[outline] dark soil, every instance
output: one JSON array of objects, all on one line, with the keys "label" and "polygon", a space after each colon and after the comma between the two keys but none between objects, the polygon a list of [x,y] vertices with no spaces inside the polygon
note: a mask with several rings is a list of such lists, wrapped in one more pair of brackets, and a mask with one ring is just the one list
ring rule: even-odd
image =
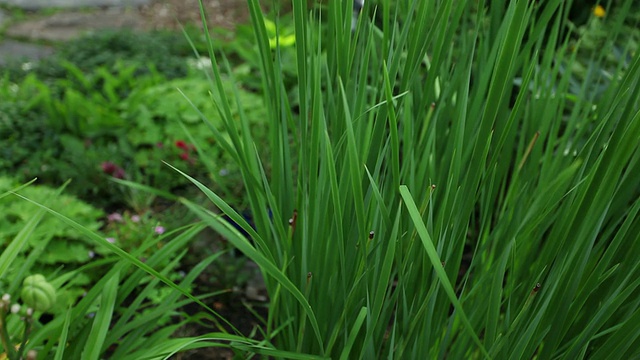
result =
[{"label": "dark soil", "polygon": [[[148,5],[142,7],[141,12],[144,16],[148,28],[155,29],[179,29],[181,24],[191,24],[200,25],[201,21],[200,10],[198,0],[157,0]],[[221,27],[232,30],[239,24],[247,23],[249,19],[247,0],[203,0],[203,3],[209,26]]]}]

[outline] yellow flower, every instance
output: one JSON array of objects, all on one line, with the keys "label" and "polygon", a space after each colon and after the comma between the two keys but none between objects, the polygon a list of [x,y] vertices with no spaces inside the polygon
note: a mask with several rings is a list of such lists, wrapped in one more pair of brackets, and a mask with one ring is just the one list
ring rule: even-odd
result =
[{"label": "yellow flower", "polygon": [[605,8],[600,5],[598,5],[593,8],[593,13],[596,17],[601,18],[603,18],[606,14]]}]

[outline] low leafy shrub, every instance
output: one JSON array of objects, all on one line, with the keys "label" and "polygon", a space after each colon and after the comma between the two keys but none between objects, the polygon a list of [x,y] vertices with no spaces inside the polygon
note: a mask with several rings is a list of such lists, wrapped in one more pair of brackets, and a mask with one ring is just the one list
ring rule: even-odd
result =
[{"label": "low leafy shrub", "polygon": [[0,148],[0,174],[10,175],[24,180],[33,178],[38,175],[47,178],[57,170],[52,167],[51,160],[56,158],[62,153],[58,143],[58,133],[52,128],[48,126],[46,115],[36,112],[27,110],[28,104],[25,99],[0,102],[0,137],[2,141]]},{"label": "low leafy shrub", "polygon": [[[208,89],[209,84],[201,72],[194,70],[188,78],[165,81],[158,75],[134,77],[135,68],[118,62],[114,73],[101,66],[86,74],[71,63],[64,64],[73,78],[54,80],[55,88],[61,89],[59,95],[33,73],[24,78],[21,83],[14,83],[5,78],[0,85],[12,100],[0,106],[0,133],[7,134],[7,146],[2,149],[5,156],[0,164],[0,173],[15,174],[25,181],[37,176],[45,183],[58,186],[68,179],[74,179],[68,189],[74,194],[99,206],[112,208],[126,206],[142,212],[154,199],[136,196],[132,191],[109,181],[112,176],[140,182],[169,192],[184,185],[185,181],[164,165],[164,160],[199,177],[215,180],[221,188],[237,193],[237,173],[228,154],[214,141],[201,117],[200,111],[219,131],[224,132],[219,113],[212,105]],[[251,126],[259,143],[266,143],[267,124],[262,98],[244,90],[238,90],[244,105],[243,111],[252,119]],[[208,161],[203,163],[199,154],[206,153]],[[232,110],[236,117],[240,111],[235,105]],[[231,95],[232,87],[226,86],[227,95]],[[184,99],[186,95],[194,105]]]},{"label": "low leafy shrub", "polygon": [[[70,228],[54,218],[46,216],[39,221],[39,226],[31,233],[22,250],[13,260],[13,265],[1,279],[3,289],[15,289],[17,284],[15,280],[22,277],[26,269],[42,274],[55,274],[62,270],[68,272],[77,270],[104,251],[104,247],[97,247],[78,231]],[[51,208],[65,216],[70,217],[83,226],[97,232],[103,225],[104,212],[72,196],[59,194],[59,191],[45,186],[31,186],[19,191],[20,194],[36,201],[48,204]],[[25,227],[25,223],[31,219],[37,211],[37,207],[22,200],[15,196],[11,195],[0,199],[0,251],[4,251],[14,238],[18,237]],[[60,300],[52,311],[61,311],[70,305],[100,277],[100,271],[93,270],[89,271],[77,271],[76,276],[70,280],[65,291],[59,294]],[[10,178],[0,176],[0,193],[4,193],[16,186],[17,182]]]},{"label": "low leafy shrub", "polygon": [[[38,77],[45,79],[66,79],[70,74],[65,62],[72,64],[83,72],[89,73],[98,68],[104,68],[110,71],[116,68],[118,63],[124,62],[127,66],[134,66],[134,78],[156,72],[167,78],[173,79],[186,76],[188,69],[184,58],[192,56],[193,52],[182,34],[173,32],[162,31],[148,32],[138,32],[126,30],[105,30],[96,32],[60,45],[57,50],[55,55],[36,63],[31,64],[31,72],[35,72]],[[20,64],[16,64],[13,68],[9,69],[14,77],[21,77]]]},{"label": "low leafy shrub", "polygon": [[[144,89],[131,96],[121,105],[125,110],[122,115],[130,126],[127,131],[127,139],[135,151],[134,161],[141,170],[148,175],[149,184],[162,188],[167,188],[167,184],[185,184],[184,179],[175,176],[174,172],[162,171],[167,169],[159,160],[167,161],[195,176],[215,180],[219,188],[234,188],[237,183],[238,170],[229,154],[215,139],[209,126],[214,127],[222,136],[223,141],[229,142],[231,137],[225,130],[221,116],[211,100],[210,83],[201,73],[200,78],[196,76],[171,81]],[[262,97],[240,89],[236,89],[244,115],[249,119],[249,126],[256,139],[256,145],[264,149],[263,155],[267,156],[266,145],[268,141],[268,122]],[[240,111],[236,103],[230,105],[230,113],[235,122],[239,119]],[[225,96],[230,96],[234,92],[231,81],[224,80]],[[206,124],[202,118],[208,119]]]}]

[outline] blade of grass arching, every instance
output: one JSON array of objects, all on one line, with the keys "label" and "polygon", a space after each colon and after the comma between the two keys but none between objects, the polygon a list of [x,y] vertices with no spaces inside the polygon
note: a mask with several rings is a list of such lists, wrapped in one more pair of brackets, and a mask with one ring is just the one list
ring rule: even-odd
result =
[{"label": "blade of grass arching", "polygon": [[275,279],[286,289],[292,294],[299,303],[305,313],[308,317],[313,329],[319,345],[323,349],[323,343],[322,338],[314,312],[304,295],[276,265],[250,244],[232,225],[207,211],[203,208],[184,199],[182,203],[207,224],[223,236],[239,250],[258,265],[263,272],[271,276]]},{"label": "blade of grass arching", "polygon": [[109,180],[122,185],[129,187],[133,189],[139,190],[173,201],[177,201],[178,198],[179,197],[169,192],[154,188],[153,187],[131,181],[114,178],[110,178]]},{"label": "blade of grass arching", "polygon": [[[163,264],[169,259],[173,258],[173,261],[178,261],[180,256],[175,257],[175,254],[180,254],[183,249],[187,248],[190,241],[207,226],[201,223],[189,225],[171,231],[158,237],[152,235],[135,250],[132,254],[137,258],[141,257],[145,250],[149,249],[150,247],[155,246],[162,240],[168,242],[148,257],[144,263],[155,269]],[[138,269],[128,276],[124,282],[120,286],[119,292],[122,298],[131,294],[147,274],[144,270]]]},{"label": "blade of grass arching", "polygon": [[[187,101],[196,112],[200,118],[211,131],[217,143],[221,145],[226,152],[231,155],[233,159],[238,160],[238,156],[226,139],[222,136],[220,132],[207,118],[180,89],[176,89]],[[194,144],[197,152],[207,169],[215,181],[220,185],[224,183],[219,178],[218,172],[214,170],[213,162],[203,153],[201,148],[182,122],[180,120],[179,124],[189,139],[190,143]],[[193,52],[196,59],[200,60],[201,57],[195,45],[191,39],[185,28],[181,24],[181,29]],[[214,81],[209,73],[210,72],[205,72],[207,78],[210,84],[214,84]],[[216,111],[220,112],[218,107],[213,98],[212,101]]]},{"label": "blade of grass arching", "polygon": [[200,142],[193,136],[183,121],[180,121],[179,124],[188,140],[189,144],[193,144],[194,147],[198,155],[198,159],[203,163],[208,173],[212,178],[214,182],[218,186],[225,192],[230,192],[230,188],[222,178],[218,170],[217,172],[214,164],[215,160],[210,158],[207,153],[205,153],[202,147]]},{"label": "blade of grass arching", "polygon": [[419,211],[416,206],[411,194],[406,186],[401,185],[400,189],[400,193],[408,212],[425,249],[429,259],[438,278],[446,293],[454,307],[464,326],[482,353],[484,357],[489,358],[490,357],[468,319],[460,302],[457,297],[444,269],[441,261],[431,239],[423,222]]},{"label": "blade of grass arching", "polygon": [[70,306],[66,313],[64,322],[62,326],[59,339],[57,343],[58,345],[56,349],[56,352],[54,356],[54,360],[62,360],[63,358],[67,342],[67,337],[69,332],[69,328],[71,323],[71,317],[72,309]]},{"label": "blade of grass arching", "polygon": [[[526,299],[508,329],[498,336],[491,349],[491,355],[495,358],[503,357],[508,358],[523,358],[526,347],[531,343],[537,344],[530,339],[535,336],[541,337],[548,331],[548,327],[540,331],[542,334],[535,333],[539,326],[546,310],[551,302],[551,297],[538,294],[541,291],[537,284],[544,283],[543,291],[549,286],[548,292],[552,293],[558,289],[559,285],[550,275],[543,282],[541,273],[536,279],[538,282],[527,295],[525,292]],[[515,301],[522,302],[522,298]]]},{"label": "blade of grass arching", "polygon": [[[309,26],[307,16],[307,2],[302,1],[298,2],[294,1],[292,4],[293,10],[294,30],[296,41],[296,61],[298,77],[299,105],[300,113],[304,119],[309,113],[308,107],[309,99],[307,94],[308,88],[307,83],[308,79],[307,62],[307,30]],[[301,138],[306,138],[307,126],[301,126]]]},{"label": "blade of grass arching", "polygon": [[[273,65],[271,49],[269,43],[269,37],[267,33],[261,6],[257,0],[247,0],[253,32],[256,38],[256,43],[260,54],[261,76],[263,84],[263,89],[266,94],[271,94],[276,92],[276,83],[274,79],[275,70]],[[276,111],[272,108],[273,104],[267,101],[267,105],[270,107],[268,113],[273,115]],[[296,43],[298,40],[296,36]]]},{"label": "blade of grass arching", "polygon": [[[261,162],[258,165],[263,186],[259,191],[259,196],[263,199],[258,208],[267,208],[270,210],[268,215],[262,220],[268,222],[271,232],[276,239],[285,239],[289,237],[288,232],[291,227],[288,221],[284,219],[284,215],[281,211],[290,211],[287,219],[291,219],[295,210],[290,207],[296,202],[294,198],[280,189],[275,189],[279,192],[279,200],[274,194],[267,178],[267,174]],[[275,241],[273,245],[280,261],[285,258],[284,255],[290,253],[290,243]],[[289,189],[293,189],[293,185],[289,183],[285,186]],[[288,169],[282,172],[292,175]],[[283,162],[290,165],[290,161],[286,160]],[[256,153],[259,151],[255,148]]]},{"label": "blade of grass arching", "polygon": [[[121,332],[125,336],[114,343],[105,342],[107,346],[111,344],[117,344],[116,352],[110,355],[112,359],[121,359],[127,354],[137,349],[152,346],[166,341],[166,337],[164,338],[156,334],[161,331],[168,331],[165,326],[159,325],[159,321],[167,318],[170,314],[181,315],[177,309],[181,308],[190,304],[192,300],[185,299],[170,303],[166,302],[162,305],[157,306],[144,312],[144,316],[139,316],[135,319],[127,324]],[[220,295],[226,291],[223,290],[211,295]],[[216,320],[209,316],[208,320]],[[227,331],[219,327],[223,333]],[[239,331],[237,336],[243,336]],[[109,337],[113,340],[113,335]],[[171,336],[171,332],[167,335]],[[154,339],[149,338],[154,336]]]},{"label": "blade of grass arching", "polygon": [[241,344],[245,343],[249,345],[256,341],[241,336],[222,333],[211,333],[197,337],[190,337],[171,339],[150,348],[146,348],[127,355],[119,359],[126,360],[169,359],[178,352],[205,347],[223,347],[227,348],[232,347],[228,344]]},{"label": "blade of grass arching", "polygon": [[[213,73],[213,84],[217,94],[212,93],[212,103],[222,119],[232,144],[231,154],[239,165],[246,186],[248,199],[254,212],[253,214],[255,222],[257,228],[266,233],[269,227],[269,221],[262,199],[257,192],[261,185],[257,179],[258,169],[258,157],[250,143],[250,135],[247,126],[246,116],[241,117],[243,132],[242,140],[238,133],[240,129],[236,124],[232,115],[229,99],[226,94],[220,71],[213,48],[213,43],[209,32],[202,0],[199,0],[202,24],[207,42]],[[261,49],[267,47],[266,52],[270,51],[264,23],[262,15],[258,4],[254,1],[249,3],[254,24],[254,31],[261,32],[264,36],[259,38],[258,44]],[[277,85],[273,85],[268,93],[274,93]],[[267,79],[268,73],[263,72],[263,79]],[[273,108],[269,107],[269,113],[274,114]],[[263,54],[262,59],[271,59]],[[269,73],[274,75],[274,70]],[[236,93],[236,100],[239,98]]]},{"label": "blade of grass arching", "polygon": [[490,287],[490,296],[487,302],[488,312],[487,310],[486,327],[484,341],[486,348],[490,349],[496,340],[498,333],[498,328],[500,320],[501,312],[502,299],[504,291],[503,286],[507,272],[507,263],[510,257],[513,242],[509,242],[508,247],[503,250],[503,254],[496,264]]},{"label": "blade of grass arching", "polygon": [[[324,140],[324,160],[326,164],[324,168],[327,174],[326,176],[332,203],[333,221],[335,228],[335,233],[342,237],[345,231],[343,222],[345,211],[340,193],[339,182],[337,170],[336,160],[328,131],[325,126],[323,130]],[[343,243],[344,239],[339,237],[337,247],[339,268],[338,273],[342,274],[346,273],[348,259],[345,251],[345,247]],[[339,279],[342,289],[348,289],[347,279],[344,276]],[[321,214],[322,209],[317,209],[316,213]],[[341,295],[346,297],[346,293]],[[327,346],[328,350],[332,346]]]},{"label": "blade of grass arching", "polygon": [[[486,98],[484,110],[478,131],[477,141],[473,148],[473,152],[471,164],[477,164],[475,169],[470,169],[470,172],[479,171],[484,165],[484,161],[480,161],[477,157],[482,156],[482,148],[489,137],[489,133],[495,131],[494,127],[500,110],[508,97],[506,96],[507,92],[512,86],[512,79],[515,68],[516,59],[518,55],[518,50],[526,23],[527,1],[517,1],[509,6],[503,25],[504,36],[499,41],[496,63],[495,61],[494,69]],[[475,181],[479,181],[481,177],[475,177]],[[475,188],[474,184],[470,184],[471,188]],[[501,132],[496,135],[500,136]]]},{"label": "blade of grass arching", "polygon": [[399,188],[400,184],[400,171],[399,167],[400,159],[399,141],[398,134],[398,121],[393,101],[392,86],[390,80],[386,63],[383,63],[384,87],[384,91],[386,96],[389,124],[389,129],[390,133],[389,136],[391,140],[391,162],[392,188]]},{"label": "blade of grass arching", "polygon": [[129,263],[143,270],[153,276],[157,277],[164,283],[173,289],[178,291],[198,304],[213,314],[218,314],[214,310],[192,295],[186,290],[180,287],[168,278],[135,257],[111,243],[107,241],[101,236],[97,234],[69,218],[45,206],[19,194],[15,195],[43,209],[64,223],[83,234],[97,246],[103,246],[125,260]]},{"label": "blade of grass arching", "polygon": [[[267,258],[274,263],[276,261],[271,251],[270,246],[266,242],[251,225],[226,202],[203,184],[180,170],[165,162],[165,164],[183,176],[199,188],[207,197],[210,200],[226,215],[237,225],[241,227],[255,242]],[[184,199],[180,199],[180,201],[187,201]]]},{"label": "blade of grass arching", "polygon": [[340,360],[347,360],[354,357],[351,354],[351,350],[356,340],[356,338],[359,332],[361,327],[365,320],[367,316],[367,307],[362,307],[359,313],[354,322],[354,324],[348,336],[344,347],[342,352],[340,356]]},{"label": "blade of grass arching", "polygon": [[[230,123],[233,118],[230,106],[230,102],[228,101],[222,80],[219,67],[217,62],[217,58],[214,52],[214,48],[213,43],[206,18],[204,7],[202,0],[198,0],[200,9],[201,21],[203,28],[209,54],[212,69],[214,76],[213,75],[214,84],[216,87],[218,97],[222,107],[216,106],[216,108],[219,112],[223,120],[227,125],[229,129],[233,129],[235,127]],[[229,131],[229,134],[236,150],[240,151],[238,133]]]},{"label": "blade of grass arching", "polygon": [[[613,197],[618,180],[633,152],[637,149],[640,130],[640,112],[631,118],[624,117],[619,119],[628,123],[618,123],[617,119],[609,117],[605,120],[609,122],[616,121],[617,125],[608,138],[607,145],[598,156],[595,164],[588,175],[589,183],[581,189],[581,199],[573,213],[573,220],[564,230],[566,238],[573,237],[581,240],[578,244],[571,247],[562,261],[564,266],[559,270],[568,274],[564,280],[563,296],[573,298],[579,290],[579,285],[584,273],[586,262],[599,232],[604,222]],[[565,337],[572,319],[576,315],[569,313],[569,302],[558,300],[553,313],[548,315],[561,324],[551,329],[546,345],[541,352],[541,356],[546,357],[554,353],[561,339]],[[621,109],[621,113],[626,115],[627,107],[633,108],[636,104],[627,102],[627,106]]]},{"label": "blade of grass arching", "polygon": [[383,242],[387,242],[386,250],[384,252],[384,257],[379,267],[379,272],[375,277],[377,284],[372,295],[371,319],[369,321],[372,323],[367,326],[367,332],[365,336],[365,341],[364,348],[380,346],[381,345],[372,343],[377,339],[374,337],[376,331],[381,331],[383,323],[385,327],[384,332],[388,323],[388,319],[382,317],[383,307],[388,299],[387,294],[387,290],[391,286],[392,280],[393,263],[396,256],[395,252],[397,243],[398,234],[400,230],[401,218],[402,214],[400,204],[397,209],[396,218],[390,233],[383,238],[379,236],[377,241]]},{"label": "blade of grass arching", "polygon": [[356,218],[358,226],[358,233],[363,234],[366,232],[365,214],[364,207],[362,183],[362,170],[364,165],[358,155],[357,146],[352,120],[348,103],[342,80],[339,80],[340,90],[343,104],[343,113],[344,125],[346,130],[347,140],[347,158],[351,183],[352,197],[353,195]]},{"label": "blade of grass arching", "polygon": [[0,194],[0,199],[1,199],[6,196],[8,196],[23,189],[32,184],[38,179],[36,178],[34,178],[34,179],[28,182],[13,189]]},{"label": "blade of grass arching", "polygon": [[[158,321],[169,314],[176,309],[194,302],[190,299],[186,299],[178,301],[180,294],[174,290],[153,308],[148,310],[143,317],[137,317],[133,318],[133,315],[140,310],[142,301],[146,299],[152,293],[156,290],[159,279],[153,277],[145,288],[137,294],[136,298],[119,317],[118,322],[113,325],[108,334],[105,340],[105,345],[109,346],[121,340],[112,356],[114,358],[120,358],[123,354],[128,352],[142,341],[148,344],[152,344],[147,340],[141,338],[158,331]],[[186,252],[186,249],[161,272],[165,274],[172,270]],[[118,303],[122,303],[125,299],[129,297],[132,289],[127,292],[121,291],[130,286],[120,286]],[[187,275],[179,285],[181,288],[189,288],[196,275],[191,275],[192,279],[189,281]],[[135,275],[128,278],[127,282],[135,282],[136,284],[140,282],[140,277]],[[219,329],[223,328],[216,317],[212,316],[210,319]],[[240,332],[223,319],[226,325],[230,327],[232,331],[239,334]],[[201,273],[202,268],[195,270]],[[203,299],[203,296],[198,296],[199,299]],[[136,273],[143,272],[138,269]]]},{"label": "blade of grass arching", "polygon": [[[113,325],[105,340],[105,344],[108,346],[123,338],[125,333],[132,329],[131,328],[144,330],[145,326],[151,330],[155,327],[160,316],[165,315],[176,308],[179,295],[180,294],[174,291],[169,295],[163,298],[162,302],[157,305],[155,309],[149,311],[142,317],[130,321],[141,308],[143,303],[157,288],[159,283],[159,279],[153,277],[146,285],[128,305],[126,309],[119,317],[117,322]],[[128,351],[128,346],[124,343],[133,344],[145,333],[140,331],[138,336],[132,336],[129,334],[126,338],[112,355],[113,358],[120,358],[119,352],[124,352]],[[165,275],[173,271],[187,251],[186,249],[164,267],[161,273]],[[126,298],[131,296],[131,291],[121,294],[125,287],[120,285],[119,297],[121,302]],[[140,283],[139,277],[130,276],[127,281],[131,282]],[[178,285],[184,288],[188,288],[191,283],[183,281]],[[239,333],[237,329],[231,327],[234,332]],[[192,302],[189,298],[186,303]],[[142,270],[138,270],[135,272],[142,272]]]},{"label": "blade of grass arching", "polygon": [[[176,89],[185,99],[189,103],[191,107],[198,115],[203,122],[211,132],[211,135],[214,137],[216,144],[220,145],[225,152],[236,162],[239,164],[244,164],[243,159],[236,147],[234,147],[232,143],[229,143],[228,139],[224,136],[222,134],[215,126],[200,110],[188,97],[181,89]],[[211,98],[211,102],[215,109],[220,115],[220,116],[224,116],[211,92],[210,94]]]},{"label": "blade of grass arching", "polygon": [[117,295],[120,276],[119,272],[115,272],[106,283],[103,289],[100,301],[100,305],[94,319],[92,328],[86,343],[88,345],[82,355],[82,360],[98,360],[102,351],[105,338],[110,326],[115,306],[115,302]]},{"label": "blade of grass arching", "polygon": [[[50,233],[46,233],[38,237],[32,238],[31,237],[29,242],[36,245],[31,248],[27,256],[17,270],[13,275],[15,279],[22,279],[30,272],[34,264],[40,259],[48,244],[54,235]],[[18,280],[10,284],[8,293],[14,293],[23,285]]]},{"label": "blade of grass arching", "polygon": [[452,125],[453,142],[454,144],[450,160],[450,177],[459,180],[463,165],[462,156],[464,152],[465,144],[465,135],[468,131],[468,121],[468,107],[470,87],[472,77],[474,54],[476,54],[476,45],[480,32],[480,13],[476,20],[478,24],[474,30],[473,44],[469,49],[467,53],[466,65],[464,65],[464,72],[460,73],[461,80],[459,81],[458,100],[461,105],[456,107],[458,121],[455,121]]},{"label": "blade of grass arching", "polygon": [[[71,309],[71,325],[69,331],[69,338],[74,341],[69,341],[65,353],[70,354],[66,358],[80,358],[81,354],[84,350],[84,346],[90,330],[90,323],[86,323],[86,316],[90,311],[101,295],[103,289],[111,278],[116,273],[126,273],[131,265],[121,258],[118,262],[111,266],[109,271],[92,286],[86,293]],[[55,318],[31,334],[27,347],[34,345],[46,343],[45,350],[43,353],[49,353],[60,333],[64,320],[62,317],[53,317]]]},{"label": "blade of grass arching", "polygon": [[314,355],[310,355],[302,353],[281,350],[263,347],[256,346],[252,346],[236,345],[232,343],[232,346],[237,349],[246,351],[248,354],[248,358],[251,355],[263,355],[262,359],[263,358],[274,359],[285,359],[308,360],[329,360],[331,358]]},{"label": "blade of grass arching", "polygon": [[622,304],[627,298],[633,294],[640,285],[640,279],[637,279],[630,284],[627,284],[631,277],[635,277],[636,270],[640,267],[639,261],[627,277],[608,297],[602,304],[598,310],[591,318],[589,323],[581,332],[579,336],[575,341],[572,346],[564,355],[563,359],[567,360],[577,358],[578,354],[588,343],[593,336],[596,335],[597,331]]},{"label": "blade of grass arching", "polygon": [[[637,343],[640,338],[640,326],[637,325],[640,323],[640,307],[628,318],[624,322],[615,332],[616,336],[609,336],[608,340],[591,354],[589,355],[589,359],[594,360],[604,360],[611,359],[612,354],[631,359],[637,358],[640,352],[637,347],[632,347]],[[626,354],[629,350],[633,350],[631,354]]]},{"label": "blade of grass arching", "polygon": [[[598,293],[602,291],[601,287],[605,282],[609,283],[611,277],[619,271],[620,264],[617,259],[614,262],[614,256],[618,253],[626,251],[622,249],[633,235],[628,235],[631,227],[637,219],[637,215],[640,208],[640,201],[636,201],[626,217],[625,221],[620,225],[616,225],[617,231],[611,242],[607,244],[606,249],[596,265],[593,269],[589,278],[581,285],[582,289],[577,295],[571,307],[571,312],[580,311],[590,297],[597,296]],[[635,234],[632,228],[631,234]]]},{"label": "blade of grass arching", "polygon": [[[143,301],[153,293],[159,283],[159,279],[152,279],[137,295],[137,297],[128,305],[123,315],[111,328],[108,334],[105,335],[104,343],[107,347],[119,341],[120,341],[116,350],[112,355],[113,358],[120,358],[122,354],[127,352],[143,337],[147,330],[153,330],[156,325],[159,318],[168,314],[173,308],[160,305],[152,309],[146,311],[144,316],[138,317],[129,322],[133,315],[141,310]],[[186,299],[185,304],[191,301]],[[137,330],[134,332],[129,332],[133,329]],[[166,274],[166,269],[161,273]],[[170,265],[175,267],[175,263]],[[149,325],[153,328],[149,329]],[[179,303],[174,304],[179,306]]]},{"label": "blade of grass arching", "polygon": [[382,215],[382,219],[385,223],[385,228],[391,228],[392,225],[391,220],[391,215],[390,211],[385,203],[380,190],[376,181],[375,181],[368,168],[365,165],[365,170],[370,182],[371,187],[370,189],[372,192]]},{"label": "blade of grass arching", "polygon": [[[223,57],[225,67],[232,84],[232,89],[237,110],[239,121],[231,119],[233,126],[228,126],[229,130],[235,132],[240,131],[241,135],[239,141],[243,150],[245,166],[240,168],[244,180],[247,185],[246,192],[252,211],[253,222],[258,230],[265,234],[271,228],[273,223],[270,217],[262,192],[266,190],[272,193],[274,188],[279,199],[284,199],[284,203],[277,202],[279,206],[269,209],[272,211],[281,210],[291,214],[290,202],[285,200],[289,192],[293,188],[289,153],[288,146],[286,125],[287,121],[284,109],[289,109],[288,101],[284,95],[278,95],[284,86],[281,77],[282,71],[276,71],[277,83],[275,97],[283,101],[278,108],[282,109],[282,116],[275,117],[275,119],[282,118],[282,130],[278,133],[272,134],[272,138],[277,136],[279,140],[272,142],[273,159],[277,160],[270,165],[280,167],[280,169],[274,169],[272,175],[275,184],[272,190],[268,182],[261,182],[261,161],[258,150],[251,135],[251,128],[238,92],[234,75],[227,58]],[[280,127],[273,124],[271,128],[275,131]],[[240,126],[236,127],[239,122]]]},{"label": "blade of grass arching", "polygon": [[[3,251],[0,257],[0,278],[4,277],[5,273],[24,247],[24,246],[29,240],[35,229],[43,218],[45,211],[40,208],[21,229],[15,237]],[[1,198],[10,194],[13,194],[20,197],[23,197],[15,192],[18,191],[33,183],[36,179],[31,181],[12,190],[0,195]],[[56,190],[55,195],[59,195],[69,183],[69,180],[62,186]]]}]

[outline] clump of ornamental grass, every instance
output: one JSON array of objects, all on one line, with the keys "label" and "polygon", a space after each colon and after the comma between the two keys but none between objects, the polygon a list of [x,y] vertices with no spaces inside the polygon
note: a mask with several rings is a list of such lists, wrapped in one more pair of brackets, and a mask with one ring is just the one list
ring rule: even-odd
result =
[{"label": "clump of ornamental grass", "polygon": [[[568,10],[563,1],[553,0],[538,4],[526,0],[507,2],[384,0],[366,3],[355,32],[351,32],[352,2],[329,1],[323,9],[309,8],[306,1],[293,1],[297,76],[299,110],[292,110],[284,83],[279,47],[271,48],[258,1],[248,1],[261,65],[262,82],[270,120],[270,157],[254,145],[247,116],[231,117],[230,105],[237,100],[225,95],[221,75],[233,76],[226,61],[209,50],[213,68],[212,93],[230,136],[225,139],[211,127],[219,143],[239,164],[255,226],[251,226],[221,198],[190,177],[223,213],[243,228],[245,236],[220,216],[183,199],[187,206],[261,267],[271,302],[262,342],[230,345],[242,351],[283,358],[477,358],[604,359],[614,353],[621,358],[638,356],[639,285],[640,173],[640,53],[614,41],[623,29],[624,16],[633,10],[631,0],[614,3],[622,10],[608,18],[609,42],[624,59],[614,73],[593,71],[579,84],[567,68],[584,62],[562,34]],[[605,54],[593,53],[588,65],[596,71]],[[597,94],[586,91],[595,84],[606,84],[606,90]],[[367,17],[376,14],[376,24]]]}]

